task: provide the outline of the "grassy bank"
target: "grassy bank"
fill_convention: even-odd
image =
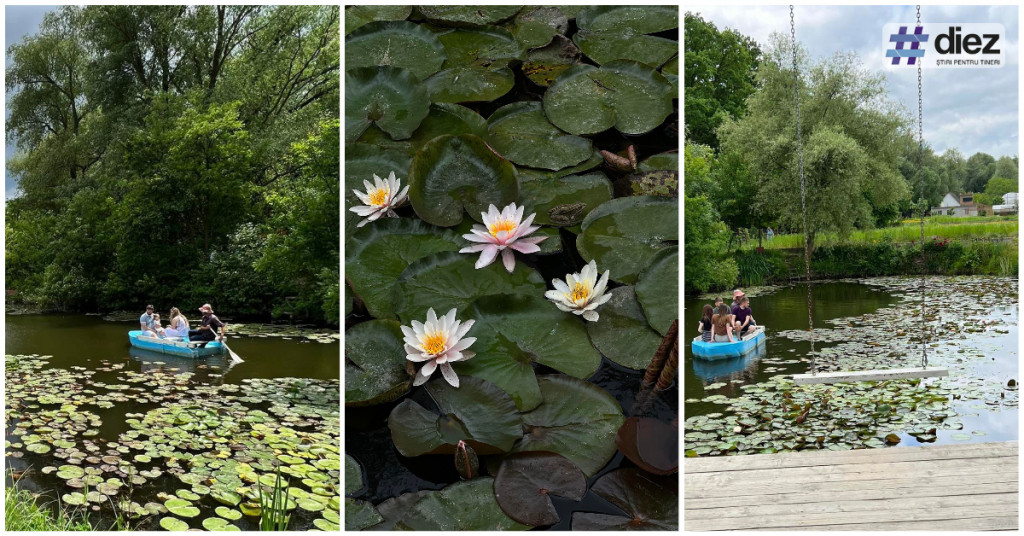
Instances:
[[[902,244],[884,239],[876,243],[826,245],[815,249],[811,263],[812,277],[817,278],[868,277],[895,275],[915,275],[920,273],[921,244]],[[1016,241],[998,242],[960,242],[936,239],[925,242],[925,268],[929,275],[992,275],[1009,276],[1018,274],[1018,245]],[[739,270],[738,285],[753,286],[777,283],[804,277],[804,267],[801,250],[767,250],[762,254],[752,250],[745,250],[735,253]]]
[[[934,237],[958,240],[983,239],[987,240],[1008,237],[1015,237],[1019,234],[1017,216],[997,216],[962,218],[946,216],[934,216],[925,219],[925,236],[929,239]],[[825,234],[816,236],[816,246],[826,246],[844,244],[868,244],[889,240],[898,243],[920,241],[920,232],[919,220],[906,220],[897,226],[855,231],[844,241],[834,234]],[[803,235],[799,233],[776,236],[772,241],[762,240],[762,245],[767,249],[803,248]],[[757,247],[757,239],[744,242],[744,248],[753,249]]]
[[[4,527],[6,531],[89,531],[93,530],[90,524],[85,520],[72,514],[67,510],[59,509],[55,512],[45,505],[40,506],[32,493],[15,487],[7,487],[5,497],[5,522]]]

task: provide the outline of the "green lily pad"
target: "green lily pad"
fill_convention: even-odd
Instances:
[[[375,507],[383,519],[383,522],[372,527],[368,530],[379,531],[391,531],[394,527],[411,509],[417,502],[425,496],[436,492],[426,490],[422,491],[404,493],[396,497],[386,500]]]
[[[241,501],[241,496],[237,493],[233,491],[224,489],[213,489],[210,496],[221,503],[230,506],[237,506]]]
[[[520,410],[529,410],[538,406],[543,399],[532,364],[539,363],[580,379],[588,378],[600,367],[601,356],[589,342],[584,324],[572,315],[567,315],[555,307],[539,293],[518,295],[492,295],[475,300],[467,315],[476,320],[473,333],[477,338],[473,348],[477,353],[475,358],[453,364],[457,373],[478,377],[493,383],[512,396]]]
[[[408,21],[380,21],[367,24],[346,36],[345,47],[346,69],[361,67],[392,66],[407,69],[420,79],[425,79],[439,70],[446,59],[445,48],[435,34],[422,26]]]
[[[578,28],[594,31],[621,32],[630,32],[642,34],[653,34],[677,28],[679,19],[677,6],[673,5],[640,6],[618,5],[620,6],[595,6],[586,8],[577,15],[576,21]]]
[[[175,491],[175,493],[179,498],[184,499],[188,501],[198,501],[201,497],[197,494],[188,490],[180,489]]]
[[[349,498],[345,498],[345,531],[358,531],[380,523],[383,519],[369,502],[356,500]]]
[[[219,516],[228,520],[238,520],[242,518],[242,513],[237,510],[232,509],[224,506],[219,506],[215,508],[215,513]]]
[[[604,390],[583,380],[561,375],[537,376],[543,401],[536,409],[522,414],[525,435],[515,446],[513,452],[549,451],[562,455],[574,463],[589,477],[602,468],[612,457],[616,451],[614,440],[618,429],[624,421],[621,408],[616,400]]]
[[[663,170],[678,171],[679,167],[678,157],[678,152],[666,152],[653,155],[641,161],[637,167],[637,171],[642,172],[646,172]]]
[[[577,20],[578,31],[574,38],[582,51],[599,64],[604,64],[617,59],[631,60],[657,67],[679,53],[679,42],[644,34],[657,33],[678,27],[678,15],[672,6],[595,6],[581,12]]]
[[[410,379],[405,367],[405,350],[399,322],[392,320],[373,320],[355,325],[346,332],[345,345],[345,398],[347,406],[360,406],[384,403],[397,399],[410,389]]]
[[[428,309],[434,308],[437,313],[444,314],[452,308],[463,311],[477,298],[492,294],[543,294],[545,286],[539,273],[519,263],[512,274],[508,273],[499,261],[480,269],[475,269],[476,255],[445,252],[426,257],[411,264],[403,273],[393,291],[394,309],[402,321],[407,324],[414,319],[424,321]]]
[[[416,214],[426,222],[445,227],[454,226],[462,221],[464,209],[478,222],[482,212],[486,211],[491,203],[501,208],[517,199],[519,191],[514,165],[495,154],[480,137],[469,135],[450,136],[444,135],[435,138],[424,146],[414,157],[409,176],[409,197]]]
[[[438,37],[444,46],[447,57],[441,71],[428,78],[424,82],[432,101],[451,103],[464,102],[493,101],[506,94],[514,86],[514,74],[507,66],[510,61],[521,57],[522,51],[512,35],[506,31],[495,27],[475,30],[457,30],[442,34]]]
[[[296,501],[298,508],[310,512],[318,512],[324,510],[325,505],[317,501],[309,499],[304,499]]]
[[[459,531],[475,530],[480,531],[525,530],[530,527],[521,524],[508,517],[500,508],[494,496],[493,487],[493,477],[481,477],[466,481],[458,482],[438,491],[430,493],[421,498],[394,528],[398,530]]]
[[[544,46],[551,42],[552,38],[556,35],[564,33],[568,27],[568,19],[562,11],[556,7],[532,7],[522,10],[516,17],[512,25],[512,33],[519,44],[525,48],[532,48]]]
[[[524,213],[536,213],[535,223],[542,225],[569,226],[581,223],[583,218],[596,207],[610,200],[613,195],[612,184],[601,171],[582,175],[577,175],[559,178],[549,177],[539,177],[524,174],[520,175],[520,202],[525,208]],[[555,208],[570,209],[578,203],[584,204],[577,212],[573,210],[559,210]],[[567,217],[565,213],[573,213]]]
[[[545,116],[540,101],[523,101],[505,105],[493,113],[488,120],[487,143],[502,156],[519,165],[553,170],[557,170],[576,165],[588,159],[592,153],[593,149],[590,141],[584,138],[567,134],[554,127]]]
[[[637,298],[643,309],[646,317],[651,326],[662,335],[666,335],[672,323],[678,318],[678,246],[673,246],[658,251],[651,260],[649,265],[638,277],[635,289]]]
[[[470,134],[480,137],[486,136],[487,126],[487,120],[471,109],[461,105],[450,103],[436,103],[431,105],[430,112],[409,140],[413,156],[424,144],[441,135],[455,135]]]
[[[425,224],[419,220],[404,218],[392,218],[359,228],[352,232],[345,249],[345,275],[355,293],[362,299],[371,315],[382,319],[395,318],[391,300],[392,289],[404,270],[413,262],[431,254],[447,251],[456,251],[461,247],[454,233]]]
[[[643,64],[624,60],[615,60],[598,68],[585,64],[576,65],[566,70],[553,82],[543,98],[544,111],[551,123],[564,131],[578,135],[598,133],[613,127],[625,134],[644,134],[659,126],[673,111],[672,99],[676,96],[671,85],[662,74]]]
[[[634,288],[630,286],[622,286],[608,291],[612,296],[608,302],[598,308],[599,317],[597,322],[587,322],[587,330],[593,344],[605,357],[618,364],[636,370],[645,370],[661,343],[662,338],[651,328],[638,300]]]
[[[353,6],[345,6],[345,29],[346,35],[365,25],[375,21],[405,20],[411,14],[412,6],[373,5],[359,5]]]
[[[530,236],[545,236],[548,238],[539,244],[540,249],[535,255],[549,255],[563,252],[564,250],[560,234],[557,228],[551,227],[541,227]]]
[[[52,449],[50,446],[43,443],[33,443],[35,444],[30,444],[25,447],[26,451],[38,454],[43,454],[48,452]]]
[[[366,486],[361,466],[354,458],[347,454],[345,456],[345,495],[352,494],[362,489]]]
[[[190,501],[176,498],[167,500],[164,505],[170,513],[180,517],[192,518],[196,516],[200,513],[198,508],[194,507]]]
[[[399,140],[409,138],[429,112],[430,100],[425,89],[420,80],[409,70],[388,66],[355,68],[346,72],[345,127],[346,141],[356,141],[370,125],[376,125],[394,139]]]
[[[677,479],[670,477],[658,477],[646,474],[636,468],[626,468],[613,471],[601,477],[592,487],[592,491],[626,512],[629,516],[622,516],[579,512],[573,513],[572,530],[644,530],[679,531]]]
[[[565,70],[580,63],[582,55],[573,41],[561,35],[555,35],[548,45],[528,51],[521,67],[522,72],[533,82],[544,87],[550,86]]]
[[[648,266],[656,251],[672,245],[678,238],[678,205],[674,200],[655,197],[628,197],[614,199],[594,209],[582,222],[581,232],[577,238],[577,249],[585,261],[596,260],[599,270],[611,270],[611,279],[626,284],[635,282],[639,273]]]
[[[324,518],[318,518],[313,521],[314,526],[321,531],[328,532],[340,532],[340,527],[338,523],[330,521]],[[373,519],[371,515],[370,518],[365,521],[369,521]],[[362,522],[357,519],[356,523]],[[348,519],[346,516],[346,520]]]
[[[74,492],[62,495],[61,499],[65,504],[73,506],[79,506],[85,504],[86,498],[84,494],[79,492]]]
[[[451,387],[443,378],[434,378],[425,385],[425,389],[437,404],[440,414],[435,414],[412,400],[406,399],[393,409],[388,420],[391,436],[397,450],[404,456],[411,457],[426,454],[453,454],[458,441],[463,440],[481,455],[507,452],[522,435],[520,416],[511,397],[493,384],[479,378],[465,377],[460,379],[460,388]]]
[[[494,495],[499,505],[506,514],[514,520],[529,526],[542,526],[553,525],[559,521],[559,517],[550,497],[554,495],[577,501],[582,499],[587,490],[586,476],[572,462],[562,456],[546,452],[528,452],[511,455],[503,460],[494,481]]]
[[[202,525],[204,528],[210,531],[241,531],[238,527],[219,517],[211,517],[203,520]]]
[[[483,6],[461,5],[434,5],[430,6],[419,6],[419,11],[429,20],[450,25],[458,26],[462,25],[481,26],[491,24],[511,18],[523,8],[519,6],[507,6],[495,5]]]
[[[159,525],[166,530],[171,531],[188,531],[190,528],[186,522],[176,518],[170,517],[165,517],[160,519]]]

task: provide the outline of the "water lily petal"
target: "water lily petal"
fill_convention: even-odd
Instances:
[[[447,363],[440,365],[442,374],[447,382],[454,387],[459,387],[459,379],[451,365]]]
[[[599,314],[595,311],[590,310],[582,312],[583,319],[590,321],[595,322],[599,319]]]
[[[450,351],[455,352],[460,352],[464,350],[473,344],[477,339],[474,337],[468,337],[460,340],[450,348]]]
[[[526,254],[534,253],[540,251],[540,247],[536,244],[523,242],[517,242],[509,244],[509,248],[520,252]]]
[[[506,249],[502,251],[502,257],[503,263],[507,271],[511,274],[514,270],[515,264],[514,252],[510,249]]]
[[[481,252],[481,256],[475,264],[475,269],[480,269],[487,266],[493,262],[497,256],[498,250],[497,246],[490,244],[486,244],[484,248],[480,250]]]

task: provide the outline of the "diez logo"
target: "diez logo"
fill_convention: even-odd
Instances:
[[[895,69],[901,66],[956,68],[983,68],[1002,67],[1005,62],[1005,29],[1001,23],[889,23],[883,27],[883,41],[885,64],[888,68]]]

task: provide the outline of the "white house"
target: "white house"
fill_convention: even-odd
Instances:
[[[973,193],[964,193],[957,195],[951,193],[947,193],[938,207],[934,207],[930,210],[930,214],[935,215],[945,215],[963,217],[991,214],[991,208],[985,205],[975,203]]]

